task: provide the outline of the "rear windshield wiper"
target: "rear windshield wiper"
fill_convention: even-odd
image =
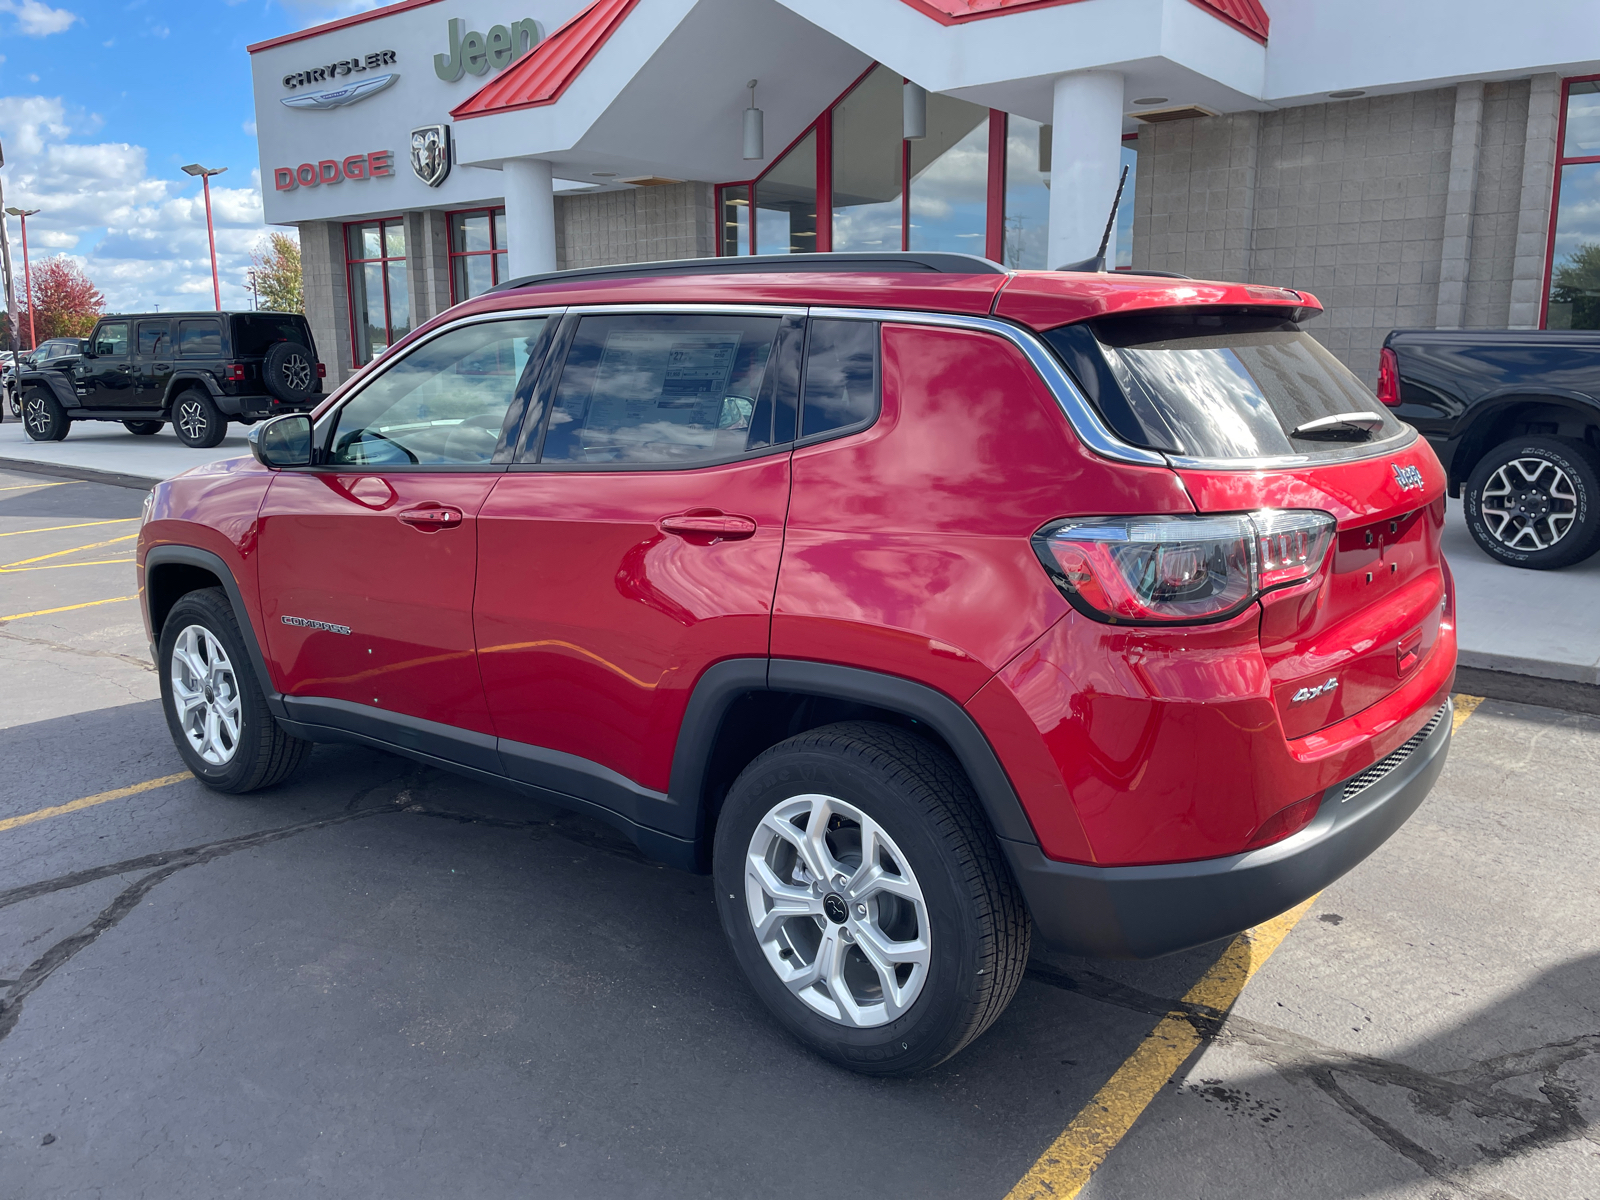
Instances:
[[[1332,440],[1354,440],[1367,437],[1384,424],[1384,417],[1380,414],[1368,411],[1360,411],[1329,415],[1304,422],[1293,429],[1290,436],[1297,438]]]

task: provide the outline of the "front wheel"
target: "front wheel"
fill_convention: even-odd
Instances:
[[[64,440],[70,430],[72,422],[57,399],[47,392],[37,389],[28,393],[23,402],[22,417],[26,433],[33,440],[43,442],[57,442]]]
[[[289,777],[307,757],[313,744],[286,733],[272,717],[251,664],[238,623],[225,593],[217,587],[186,593],[170,610],[163,627],[157,656],[163,708],[175,745],[192,773],[209,788],[226,793],[246,793],[272,786]]]
[[[965,773],[943,750],[903,730],[871,722],[846,722],[803,733],[767,750],[746,768],[731,789],[717,822],[713,868],[721,921],[735,956],[758,995],[786,1028],[815,1052],[849,1069],[873,1075],[907,1075],[932,1067],[957,1053],[996,1020],[1021,984],[1032,933],[1025,906]]]
[[[173,427],[180,440],[192,448],[208,449],[220,444],[226,433],[227,422],[209,396],[195,388],[181,394],[173,404]]]
[[[1527,569],[1556,569],[1582,561],[1600,548],[1600,465],[1593,450],[1582,443],[1544,436],[1531,436],[1505,442],[1486,453],[1472,472],[1463,491],[1464,512],[1469,531],[1481,549],[1500,562]]]
[[[122,422],[127,430],[134,435],[143,436],[151,436],[159,433],[163,426],[163,422],[154,420],[129,420]]]

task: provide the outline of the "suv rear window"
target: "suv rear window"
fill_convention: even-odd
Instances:
[[[240,357],[263,357],[274,343],[285,341],[297,342],[309,348],[310,340],[305,330],[304,318],[293,315],[271,314],[249,314],[234,317],[234,354]]]
[[[1064,326],[1044,335],[1111,428],[1131,444],[1193,457],[1227,459],[1330,453],[1400,437],[1407,429],[1325,348],[1296,324],[1270,314],[1164,311]],[[1344,415],[1362,416],[1360,423],[1304,429],[1308,422]]]

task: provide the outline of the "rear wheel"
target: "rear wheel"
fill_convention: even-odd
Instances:
[[[1600,547],[1600,465],[1593,450],[1583,444],[1551,437],[1532,436],[1505,442],[1485,454],[1472,472],[1462,493],[1467,526],[1478,545],[1493,558],[1506,564],[1529,569],[1556,569],[1584,560]]]
[[[202,783],[219,792],[246,793],[279,784],[296,770],[309,754],[313,744],[285,733],[269,712],[231,605],[220,587],[186,593],[171,609],[162,628],[158,657],[162,702],[171,735],[187,766]]]
[[[72,422],[59,402],[53,395],[41,389],[36,389],[27,393],[22,402],[22,417],[26,433],[32,440],[44,442],[57,442],[65,439],[71,427]]]
[[[204,449],[215,447],[222,441],[226,433],[226,421],[209,396],[195,388],[182,393],[173,404],[173,427],[180,440],[190,447]]]
[[[122,422],[128,431],[139,436],[150,436],[159,433],[165,423],[155,420],[130,420]]]
[[[943,751],[900,729],[868,722],[847,722],[813,730],[772,747],[748,766],[731,789],[717,824],[713,866],[720,916],[734,953],[754,989],[781,1023],[811,1049],[843,1066],[874,1075],[906,1075],[934,1066],[960,1051],[999,1016],[1019,986],[1029,953],[1030,925],[1023,902],[965,774]]]

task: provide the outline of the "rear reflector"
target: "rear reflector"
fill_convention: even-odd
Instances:
[[[1317,795],[1301,800],[1282,809],[1267,819],[1256,831],[1247,845],[1246,849],[1254,849],[1282,840],[1304,828],[1317,813],[1321,796]]]
[[[1399,407],[1401,403],[1400,385],[1397,356],[1391,348],[1386,347],[1381,350],[1376,395],[1383,404],[1392,408]]]

